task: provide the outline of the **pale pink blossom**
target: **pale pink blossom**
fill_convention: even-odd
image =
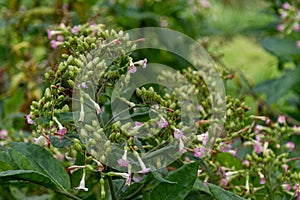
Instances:
[[[285,145],[288,149],[289,151],[293,151],[295,147],[295,146],[294,142],[289,141],[289,143],[288,141]]]
[[[30,114],[29,114],[25,116],[27,121],[27,124],[34,124],[34,121],[30,118]]]
[[[2,139],[2,140],[6,138],[8,135],[8,131],[6,129],[2,129],[0,132],[0,139]]]
[[[286,2],[282,4],[282,8],[286,10],[289,9],[290,5],[288,2]]]
[[[278,116],[277,122],[280,124],[282,124],[286,123],[286,117],[282,115]]]
[[[72,35],[73,34],[75,34],[80,30],[80,26],[74,26],[71,30]]]
[[[157,123],[157,125],[161,128],[165,128],[169,125],[168,121],[164,118],[162,117]]]
[[[194,156],[197,157],[203,157],[203,156],[205,153],[205,148],[201,147],[198,147],[194,149]]]

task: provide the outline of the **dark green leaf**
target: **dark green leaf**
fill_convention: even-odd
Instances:
[[[240,161],[231,154],[229,153],[218,153],[217,156],[217,160],[222,166],[230,168],[234,167],[236,169],[241,169],[242,165]]]
[[[56,183],[51,180],[48,176],[39,172],[31,170],[7,170],[9,171],[0,172],[0,183],[5,183],[5,182],[18,180],[21,181],[28,181],[37,184],[42,185],[45,187],[47,187],[53,189],[61,189],[59,188],[58,188]]]
[[[161,182],[157,184],[154,188],[149,191],[144,191],[143,199],[153,199],[168,200],[170,199],[183,200],[193,188],[193,186],[197,176],[197,171],[199,167],[199,162],[194,162],[186,165],[184,165],[180,168],[170,173],[165,179],[173,182],[177,182],[176,184],[172,184],[164,182]]]
[[[254,87],[254,91],[258,93],[265,93],[267,96],[267,103],[273,103],[289,91],[295,84],[299,83],[300,67],[295,68],[297,69],[286,71],[281,77],[274,79],[268,80]]]
[[[35,171],[40,173],[46,176],[55,184],[57,189],[64,190],[69,190],[70,188],[70,182],[69,177],[62,165],[55,159],[51,153],[50,153],[45,149],[37,145],[28,143],[12,143],[12,147],[16,150],[18,151],[25,156],[33,167]]]
[[[211,195],[211,193],[207,185],[204,184],[200,179],[196,179],[196,180],[193,187],[194,189],[199,191],[204,192]]]
[[[217,200],[246,200],[243,198],[238,196],[231,192],[225,190],[215,185],[209,183],[208,185],[210,190],[212,194],[215,198]]]
[[[75,138],[79,139],[79,135],[77,134],[69,134],[65,135],[66,136],[59,138],[61,137],[50,136],[51,144],[55,147],[59,148],[63,148],[69,146],[73,144],[73,139]]]
[[[260,41],[260,43],[265,50],[278,57],[280,60],[285,61],[294,61],[297,57],[299,58],[300,53],[300,49],[296,47],[295,41],[289,39],[283,38],[268,38]]]

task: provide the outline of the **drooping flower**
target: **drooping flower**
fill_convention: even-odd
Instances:
[[[284,25],[280,24],[277,26],[277,30],[280,32],[283,32],[284,30]]]
[[[80,30],[80,26],[74,26],[71,30],[72,35],[73,34],[75,34]]]
[[[27,124],[34,124],[34,121],[30,118],[30,114],[29,114],[25,116],[27,121]]]
[[[183,135],[183,132],[180,130],[175,128],[174,132],[174,136],[176,139],[180,139]]]
[[[144,163],[140,157],[138,153],[139,152],[134,151],[134,155],[138,160],[140,166],[142,170],[139,171],[139,173],[144,174],[148,173],[151,169],[146,167]]]
[[[298,23],[297,23],[293,25],[293,30],[296,31],[300,31],[300,24]]]
[[[127,159],[127,151],[128,153],[127,147],[125,147],[123,156],[122,157],[122,158],[117,160],[119,166],[123,166],[127,167],[129,163],[129,161]]]
[[[207,143],[209,139],[209,135],[208,132],[203,133],[205,134],[197,135],[197,139],[200,141],[202,141],[202,144],[205,146]]]
[[[2,129],[0,132],[0,139],[5,139],[8,135],[8,131],[6,129]]]
[[[290,191],[291,187],[290,184],[286,183],[283,183],[282,186],[286,191]]]
[[[50,43],[51,48],[56,49],[57,47],[57,41],[53,40],[51,40]]]
[[[64,41],[64,37],[61,35],[57,35],[57,41],[62,42]]]
[[[280,124],[282,124],[286,123],[286,117],[282,115],[278,116],[277,122]]]
[[[259,171],[258,172],[260,179],[260,184],[265,184],[266,182],[265,176]]]
[[[253,144],[254,150],[257,154],[260,154],[261,153],[263,149],[262,144],[260,141],[257,141]]]
[[[288,141],[285,145],[288,149],[289,151],[293,151],[295,147],[295,146],[294,142],[289,141],[289,143]]]
[[[289,167],[287,164],[283,164],[282,166],[284,173],[284,175],[285,177],[288,171]]]
[[[300,40],[296,42],[296,47],[299,48],[300,48]]]
[[[232,147],[232,145],[228,143],[222,142],[220,144],[220,151],[224,153],[230,151]]]
[[[142,59],[144,60],[140,60],[138,61],[133,63],[133,65],[136,64],[142,66],[142,68],[146,68],[147,66],[147,58]]]
[[[286,2],[282,4],[282,8],[286,10],[289,9],[290,5],[288,2]]]
[[[85,117],[84,106],[83,102],[83,98],[81,96],[80,101],[80,109],[81,107],[80,112],[80,116],[78,120],[79,122],[83,122]]]
[[[194,156],[197,157],[202,157],[205,153],[205,148],[203,147],[198,147],[194,149]]]
[[[102,110],[99,105],[100,104],[96,103],[89,95],[89,100],[91,101],[94,106],[96,110],[96,113],[99,114],[103,111]]]
[[[80,185],[74,189],[81,190],[88,191],[88,189],[89,188],[85,187],[85,170],[83,170],[83,174],[80,182]]]
[[[137,71],[137,68],[132,61],[133,60],[130,60],[130,64],[128,68],[128,71],[133,74],[134,73]]]
[[[250,162],[248,160],[244,160],[243,163],[243,165],[248,166],[246,167],[250,166]]]
[[[161,128],[165,128],[169,125],[168,121],[164,118],[162,117],[157,123],[157,125]]]
[[[38,145],[47,146],[48,146],[48,142],[46,138],[42,135],[36,138],[33,138],[33,141],[37,143]]]
[[[62,136],[65,135],[66,131],[67,133],[67,129],[60,123],[56,117],[53,117],[53,119],[57,124],[58,126],[58,130],[57,134]]]

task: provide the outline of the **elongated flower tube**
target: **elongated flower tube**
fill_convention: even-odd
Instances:
[[[97,114],[100,114],[102,111],[98,103],[97,103],[88,95],[89,100],[91,101],[94,106],[96,110]]]
[[[129,163],[129,161],[127,159],[127,153],[128,151],[127,146],[125,146],[124,151],[124,153],[121,159],[117,160],[117,161],[119,165],[119,166],[123,166],[127,167]]]
[[[79,122],[83,122],[85,117],[84,106],[83,102],[83,98],[81,96],[80,101],[80,109],[81,107],[80,112],[80,116],[78,120]]]
[[[151,169],[146,167],[144,163],[140,157],[138,153],[138,152],[135,151],[133,152],[135,157],[137,158],[139,163],[142,170],[139,171],[139,173],[144,174],[148,173]]]
[[[68,130],[64,127],[63,126],[58,120],[56,117],[53,117],[53,120],[57,123],[58,127],[59,130],[58,130],[57,134],[60,135],[65,135],[65,134],[67,131]]]
[[[88,191],[88,189],[89,188],[85,187],[85,173],[86,175],[85,170],[83,170],[83,174],[80,182],[80,185],[74,189],[81,190]]]

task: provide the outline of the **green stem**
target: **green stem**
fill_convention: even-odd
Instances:
[[[109,186],[112,199],[113,200],[118,200],[118,199],[114,190],[114,185],[113,184],[112,177],[108,176],[107,177]]]

